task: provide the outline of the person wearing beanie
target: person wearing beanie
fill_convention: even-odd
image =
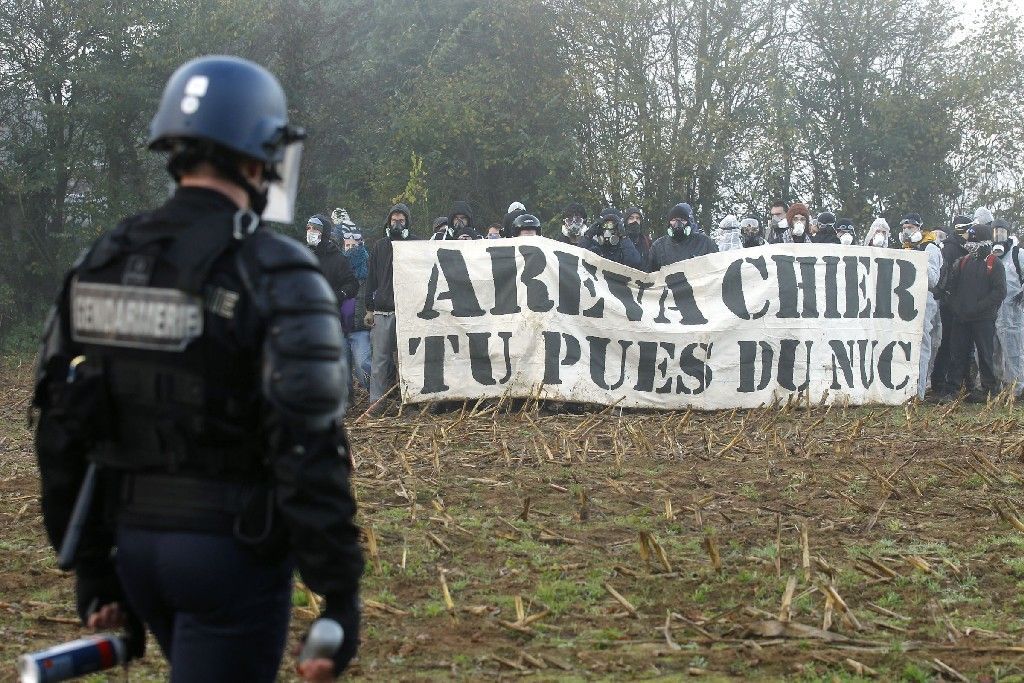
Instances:
[[[644,223],[644,212],[638,207],[634,206],[628,208],[625,213],[625,217],[626,235],[633,243],[640,255],[642,262],[646,261],[652,243],[652,239]]]
[[[712,233],[712,238],[716,243],[719,251],[721,252],[743,248],[742,239],[740,233],[740,221],[734,214],[730,214],[723,218],[720,222],[717,229]]]
[[[668,265],[700,256],[718,252],[718,247],[714,241],[700,231],[692,207],[687,203],[679,203],[670,210],[667,217],[666,235],[658,238],[652,245],[650,254],[644,268],[648,272],[655,272]]]
[[[973,222],[974,224],[991,226],[994,220],[992,212],[987,207],[979,207],[974,211]]]
[[[568,204],[562,212],[562,224],[560,232],[556,237],[557,240],[564,243],[576,245],[586,230],[586,221],[588,217],[586,210],[581,203],[575,201]]]
[[[351,228],[355,226],[355,224],[352,220],[348,211],[342,207],[338,207],[333,210],[331,216],[331,223],[336,226]]]
[[[578,240],[577,246],[587,249],[605,258],[620,264],[639,269],[643,264],[639,253],[633,243],[625,234],[622,214],[616,208],[605,208],[599,218]]]
[[[397,343],[395,320],[393,249],[393,242],[415,240],[416,236],[411,231],[411,214],[407,205],[399,203],[393,206],[387,214],[384,226],[384,237],[375,244],[370,256],[365,294],[365,324],[370,328],[372,353],[371,360],[370,402],[377,405],[370,408],[376,414],[383,414],[387,406],[377,403],[397,381],[397,368],[395,362]]]
[[[934,354],[941,343],[942,335],[942,324],[938,301],[936,297],[942,272],[943,258],[940,246],[936,243],[934,231],[924,225],[922,217],[916,213],[908,213],[900,220],[901,242],[904,249],[924,252],[928,258],[927,278],[928,290],[920,358],[918,394],[919,399],[924,399],[934,362]]]
[[[358,230],[348,211],[344,208],[340,207],[334,209],[331,214],[331,220],[330,237],[339,247],[343,247],[345,231]]]
[[[788,209],[786,215],[786,223],[791,243],[809,243],[812,241],[810,235],[811,218],[808,207],[804,204],[800,203],[794,203]]]
[[[840,245],[849,246],[855,244],[856,238],[856,232],[854,224],[852,220],[847,218],[838,218],[836,225],[836,231]]]
[[[944,398],[953,399],[966,380],[972,351],[976,357],[983,393],[970,392],[968,402],[984,402],[999,392],[999,383],[993,360],[996,318],[1007,292],[1006,271],[992,250],[993,231],[989,225],[979,224],[967,229],[966,254],[953,264],[950,273],[949,303],[953,316],[953,328],[951,332],[951,357],[950,390]]]
[[[878,217],[872,223],[863,240],[863,246],[879,248],[887,248],[890,243],[890,237],[891,229],[886,219],[882,217]]]
[[[812,236],[810,242],[817,244],[841,244],[836,228],[837,219],[834,213],[830,212],[822,212],[817,215],[816,223],[817,227]]]
[[[323,214],[316,214],[308,219],[306,229],[306,244],[316,256],[322,271],[336,298],[339,303],[356,295],[359,289],[359,284],[348,263],[336,242],[330,239],[331,220]]]
[[[1004,268],[1007,292],[997,315],[996,326],[996,342],[994,350],[994,363],[997,374],[1004,388],[1010,388],[1016,397],[1024,396],[1024,252],[1019,245],[1014,245],[1009,235],[1009,225],[1004,219],[996,219],[993,223],[993,250],[998,256]]]
[[[941,338],[938,348],[934,354],[933,368],[931,374],[931,384],[933,393],[937,396],[943,396],[955,391],[950,380],[952,366],[951,355],[952,346],[950,337],[954,324],[954,317],[949,304],[950,272],[954,264],[968,253],[965,247],[966,231],[973,225],[973,219],[965,215],[957,215],[952,218],[950,231],[942,242],[943,269],[940,275],[940,283],[934,292],[939,304],[941,327]]]

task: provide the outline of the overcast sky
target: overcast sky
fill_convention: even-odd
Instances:
[[[966,16],[971,17],[975,15],[981,7],[991,4],[991,0],[959,0],[953,4],[959,4],[963,9]],[[1007,0],[1007,5],[1020,16],[1024,16],[1024,0]]]

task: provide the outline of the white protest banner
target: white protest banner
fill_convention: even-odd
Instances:
[[[896,404],[915,395],[927,292],[927,258],[922,252],[835,245],[775,245],[715,254],[681,262],[650,275],[609,261],[588,251],[539,237],[506,240],[395,242],[394,273],[401,396],[404,402],[471,399],[508,395],[660,409],[721,409],[752,407],[805,394],[813,401]]]

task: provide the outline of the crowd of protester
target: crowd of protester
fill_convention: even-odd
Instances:
[[[921,350],[918,398],[949,402],[964,392],[968,401],[985,401],[1007,388],[1018,397],[1024,392],[1024,254],[1008,223],[982,206],[971,216],[958,215],[940,228],[917,213],[905,213],[895,230],[880,216],[861,232],[855,222],[825,210],[814,214],[804,203],[774,202],[765,222],[755,216],[727,215],[710,234],[699,223],[691,206],[682,202],[669,209],[663,226],[655,230],[640,207],[604,208],[593,222],[580,202],[569,203],[562,212],[560,229],[553,239],[584,248],[612,261],[649,272],[701,255],[773,244],[833,244],[878,249],[913,249],[927,254],[928,293]],[[319,258],[326,277],[341,305],[342,324],[349,343],[353,381],[367,390],[373,412],[385,412],[397,378],[393,242],[416,239],[408,206],[398,202],[387,212],[382,235],[368,250],[364,234],[343,208],[310,217],[306,227],[306,242]],[[479,226],[467,201],[455,201],[448,215],[432,220],[428,240],[502,239],[542,235],[543,223],[520,202],[511,203],[502,221]]]

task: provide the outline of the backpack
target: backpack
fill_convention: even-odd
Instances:
[[[985,258],[986,266],[986,273],[990,275],[993,271],[994,265],[998,257],[994,254],[990,254]],[[958,270],[962,271],[966,264],[970,259],[972,255],[965,255],[958,260]],[[1018,267],[1018,274],[1020,274],[1019,265]]]

